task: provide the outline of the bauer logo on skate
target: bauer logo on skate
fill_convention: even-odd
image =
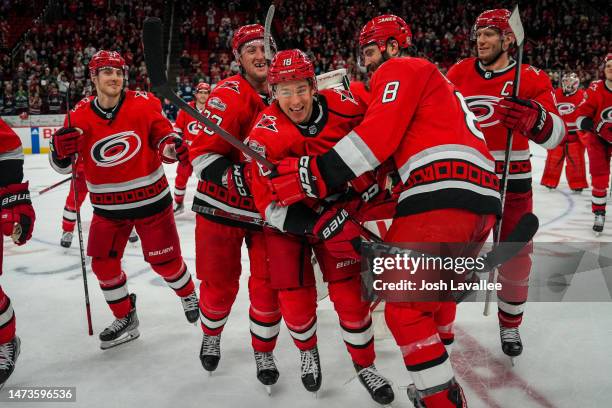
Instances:
[[[91,156],[98,166],[103,167],[112,167],[128,161],[137,154],[141,147],[142,143],[140,138],[135,132],[130,130],[105,137],[94,144],[91,149]]]
[[[481,127],[488,127],[493,126],[499,123],[498,119],[493,120],[492,118],[494,114],[495,107],[500,98],[494,96],[482,95],[473,95],[475,96],[465,97],[465,100],[469,108],[475,115]]]

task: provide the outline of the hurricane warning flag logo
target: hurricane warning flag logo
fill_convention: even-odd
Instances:
[[[118,165],[129,160],[137,154],[142,145],[141,140],[135,132],[130,130],[105,137],[94,144],[91,149],[91,156],[98,166],[103,167],[110,167]]]
[[[240,94],[239,86],[239,82],[237,81],[227,81],[218,86],[218,89],[221,89],[226,88],[231,90],[239,94]]]
[[[256,128],[262,128],[270,130],[278,133],[275,122],[277,118],[274,116],[269,116],[265,114],[263,114],[263,115],[259,122],[257,123]]]

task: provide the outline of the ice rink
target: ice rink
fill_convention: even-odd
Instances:
[[[88,267],[89,288],[95,335],[89,338],[87,331],[77,236],[67,251],[59,246],[62,214],[68,183],[39,197],[37,191],[64,178],[51,169],[45,155],[26,156],[25,173],[30,185],[37,217],[33,239],[26,245],[18,248],[4,239],[4,272],[0,282],[11,299],[17,318],[17,331],[23,343],[16,370],[3,389],[38,386],[76,386],[76,403],[21,403],[14,406],[121,407],[377,407],[354,376],[355,372],[342,341],[336,315],[327,299],[320,303],[318,311],[318,333],[324,384],[316,399],[303,388],[299,378],[299,354],[283,325],[275,353],[281,375],[270,398],[256,378],[248,325],[247,273],[243,273],[239,295],[222,336],[222,357],[217,371],[211,377],[202,369],[198,356],[201,340],[201,329],[186,322],[179,300],[143,260],[139,243],[128,245],[123,265],[131,292],[137,293],[141,336],[138,340],[107,351],[100,351],[98,333],[113,320],[94,275]],[[456,326],[457,338],[451,356],[456,373],[467,395],[470,407],[582,407],[611,407],[612,396],[612,303],[528,303],[521,331],[525,349],[513,368],[501,351],[496,316],[482,317],[482,303],[460,304]],[[535,212],[542,224],[535,240],[549,242],[612,241],[612,220],[601,237],[595,238],[591,231],[590,190],[578,195],[570,194],[564,175],[558,190],[551,192],[539,185],[546,152],[536,146],[533,151]],[[393,407],[412,407],[404,390],[410,381],[397,347],[391,338],[376,342],[378,370],[393,382],[396,398]],[[183,253],[190,270],[195,277],[194,248],[194,213],[187,211],[177,219]],[[87,200],[82,210],[85,241],[92,211]],[[191,177],[185,207],[190,207],[196,182]],[[173,186],[174,166],[167,166],[167,175]],[[248,258],[243,250],[242,266],[248,272]]]

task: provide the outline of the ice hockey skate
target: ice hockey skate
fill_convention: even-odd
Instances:
[[[318,390],[320,389],[322,381],[322,376],[319,355],[317,345],[313,348],[305,351],[300,350],[301,364],[301,379],[303,384],[307,391],[315,393],[315,397]]]
[[[522,353],[523,347],[518,327],[505,327],[500,324],[500,335],[502,347],[502,351],[511,358],[512,365],[514,365],[514,358],[519,356]]]
[[[6,343],[0,344],[0,391],[4,385],[13,372],[20,352],[20,338],[16,335],[12,340]]]
[[[195,291],[194,291],[187,296],[181,297],[181,301],[184,311],[186,317],[189,322],[195,325],[199,319],[199,304],[198,297]]]
[[[274,357],[272,352],[261,352],[255,351],[254,355],[256,366],[257,374],[256,372],[257,378],[266,388],[268,395],[271,395],[272,385],[276,384],[279,377],[279,372],[274,361]]]
[[[60,245],[65,248],[70,248],[72,243],[73,237],[73,232],[66,231],[62,231],[62,236],[60,241]]]
[[[126,317],[120,319],[116,319],[110,326],[100,333],[99,337],[101,341],[100,348],[104,350],[115,347],[121,344],[129,342],[138,338],[140,334],[138,330],[139,323],[136,311],[136,294],[130,294],[130,299],[132,307],[130,311]]]
[[[595,215],[594,220],[593,229],[595,236],[600,236],[602,233],[604,228],[605,218],[605,212],[603,211],[595,211],[594,214]]]
[[[200,352],[200,360],[203,367],[211,376],[213,371],[215,371],[218,365],[220,358],[220,335],[214,336],[210,336],[204,333],[201,347]]]
[[[426,398],[436,398],[436,401],[430,401],[434,407],[433,403],[451,402],[456,407],[467,407],[466,400],[462,388],[453,378],[451,381],[445,384],[422,392],[417,389],[414,383],[407,386],[407,394],[414,407],[415,408],[426,408],[427,406],[424,400]]]
[[[394,393],[388,380],[378,373],[374,364],[368,367],[362,367],[356,364],[354,364],[359,380],[371,396],[374,401],[382,405],[389,405],[394,399]]]
[[[133,229],[130,234],[129,238],[128,239],[130,243],[134,243],[139,241],[139,238],[135,230]]]
[[[182,203],[176,203],[176,204],[173,210],[175,216],[177,216],[184,213],[184,204]]]

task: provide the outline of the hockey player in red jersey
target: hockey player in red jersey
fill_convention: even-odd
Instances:
[[[175,216],[184,212],[184,199],[188,180],[192,173],[193,169],[190,162],[178,164],[174,190],[174,196],[175,206],[174,210]],[[201,128],[199,122],[192,118],[185,111],[180,110],[176,119],[175,126],[182,134],[183,139],[189,146],[198,134]],[[200,112],[204,111],[206,107],[206,102],[210,94],[210,84],[203,82],[197,83],[195,94],[195,101],[188,103]]]
[[[24,157],[20,139],[4,121],[0,118],[0,227],[4,236],[11,236],[16,245],[23,245],[31,238],[35,220],[35,214],[30,199],[30,194],[28,188],[28,182],[23,182],[23,165]],[[11,302],[0,285],[0,390],[14,370],[20,351],[20,339],[16,334],[16,319]],[[0,243],[0,276],[2,273],[3,245]]]
[[[266,386],[276,383],[279,374],[272,355],[279,331],[281,316],[276,292],[269,285],[264,237],[259,226],[229,219],[213,214],[218,211],[257,219],[261,218],[255,206],[249,187],[252,164],[242,161],[240,152],[204,126],[201,133],[194,140],[190,149],[191,162],[198,181],[193,208],[196,213],[196,270],[200,285],[200,314],[203,339],[200,351],[200,360],[205,370],[212,372],[217,368],[220,357],[220,337],[238,291],[241,271],[241,248],[244,240],[248,249],[250,264],[249,290],[250,304],[249,313],[251,337],[257,369],[257,377]],[[233,52],[242,72],[218,82],[207,101],[204,114],[228,132],[242,140],[246,138],[258,115],[267,105],[268,90],[267,79],[268,67],[264,54],[263,39],[264,29],[260,24],[241,26],[234,34],[232,41]]]
[[[308,391],[315,392],[320,388],[322,377],[317,346],[316,323],[316,310],[317,296],[313,268],[310,262],[313,249],[328,287],[330,298],[339,317],[343,338],[361,382],[376,402],[389,405],[395,397],[387,381],[379,375],[374,364],[375,352],[369,303],[361,299],[360,263],[348,257],[342,252],[339,256],[325,247],[321,240],[315,238],[319,229],[337,209],[352,202],[336,202],[332,209],[320,216],[312,208],[313,200],[303,200],[288,207],[279,206],[267,182],[268,169],[262,168],[253,172],[252,192],[259,211],[274,228],[264,227],[269,262],[271,287],[277,289],[282,316],[301,355],[301,380]],[[274,56],[269,71],[268,80],[275,102],[262,112],[248,139],[248,145],[271,161],[277,162],[286,157],[298,157],[303,155],[324,153],[363,119],[367,105],[358,102],[348,90],[326,90],[318,92],[313,64],[302,51],[295,49],[280,52]],[[369,182],[364,180],[365,187],[352,196],[359,200],[359,194],[376,184],[374,176],[368,172]]]
[[[586,176],[584,155],[585,149],[581,140],[583,136],[576,126],[576,108],[584,97],[585,91],[579,89],[580,82],[578,77],[574,72],[563,75],[561,82],[562,87],[555,90],[555,97],[557,109],[566,126],[566,135],[564,141],[555,148],[547,151],[547,157],[541,184],[552,190],[558,186],[564,163],[566,163],[566,176],[570,189],[577,193],[588,187]]]
[[[370,81],[371,99],[364,120],[323,155],[284,159],[276,166],[279,176],[271,179],[278,203],[288,205],[305,197],[325,197],[335,188],[376,168],[388,158],[393,159],[402,181],[397,190],[399,195],[393,222],[384,239],[389,242],[451,242],[470,243],[462,255],[473,257],[487,237],[500,211],[499,181],[494,172],[493,159],[487,150],[484,139],[462,97],[431,62],[421,59],[402,56],[411,45],[411,30],[402,19],[393,15],[382,15],[368,22],[360,33],[360,45],[368,70],[375,71]],[[404,362],[414,382],[409,392],[414,402],[429,407],[450,407],[467,406],[462,390],[456,381],[446,349],[441,339],[436,314],[440,307],[440,302],[387,302],[385,309],[386,322],[403,354]],[[360,233],[347,217],[335,217],[337,233],[323,242],[331,248],[350,243]],[[440,120],[440,112],[444,112],[444,119]]]
[[[593,230],[599,236],[603,231],[605,221],[607,189],[609,185],[610,167],[610,159],[612,152],[612,53],[608,53],[605,59],[605,80],[599,80],[592,82],[588,88],[584,99],[577,108],[576,123],[578,128],[587,132],[586,137],[586,146],[589,158],[589,169],[591,177],[592,191],[592,210],[595,216]]]
[[[447,77],[464,96],[469,108],[475,113],[486,140],[487,146],[496,161],[496,173],[502,175],[508,129],[512,129],[514,136],[511,151],[509,174],[502,221],[501,240],[505,239],[525,213],[532,212],[531,167],[529,145],[529,139],[547,149],[555,148],[565,136],[565,128],[562,120],[557,114],[552,85],[546,73],[525,63],[521,67],[520,89],[516,100],[511,97],[516,61],[510,57],[509,52],[515,40],[508,19],[511,13],[503,8],[481,12],[473,28],[473,37],[476,41],[478,57],[461,60],[449,70]],[[523,252],[500,268],[500,281],[504,283],[498,294],[498,314],[500,325],[500,336],[503,352],[512,357],[520,355],[523,347],[518,328],[521,322],[528,293],[528,283],[531,266],[530,244]]]
[[[116,51],[98,51],[89,62],[90,74],[98,95],[86,98],[79,102],[67,117],[63,127],[52,136],[52,165],[60,172],[71,171],[71,160],[76,154],[83,162],[87,184],[94,213],[90,228],[87,254],[92,257],[91,265],[116,320],[100,334],[101,348],[105,349],[139,337],[135,294],[129,294],[126,275],[121,268],[121,260],[131,229],[135,228],[142,240],[142,248],[145,259],[176,293],[180,297],[187,320],[194,324],[198,318],[197,297],[192,279],[181,256],[180,244],[172,210],[170,191],[161,162],[188,161],[187,147],[173,129],[172,125],[162,114],[160,101],[153,95],[145,92],[124,90],[125,61]]]

